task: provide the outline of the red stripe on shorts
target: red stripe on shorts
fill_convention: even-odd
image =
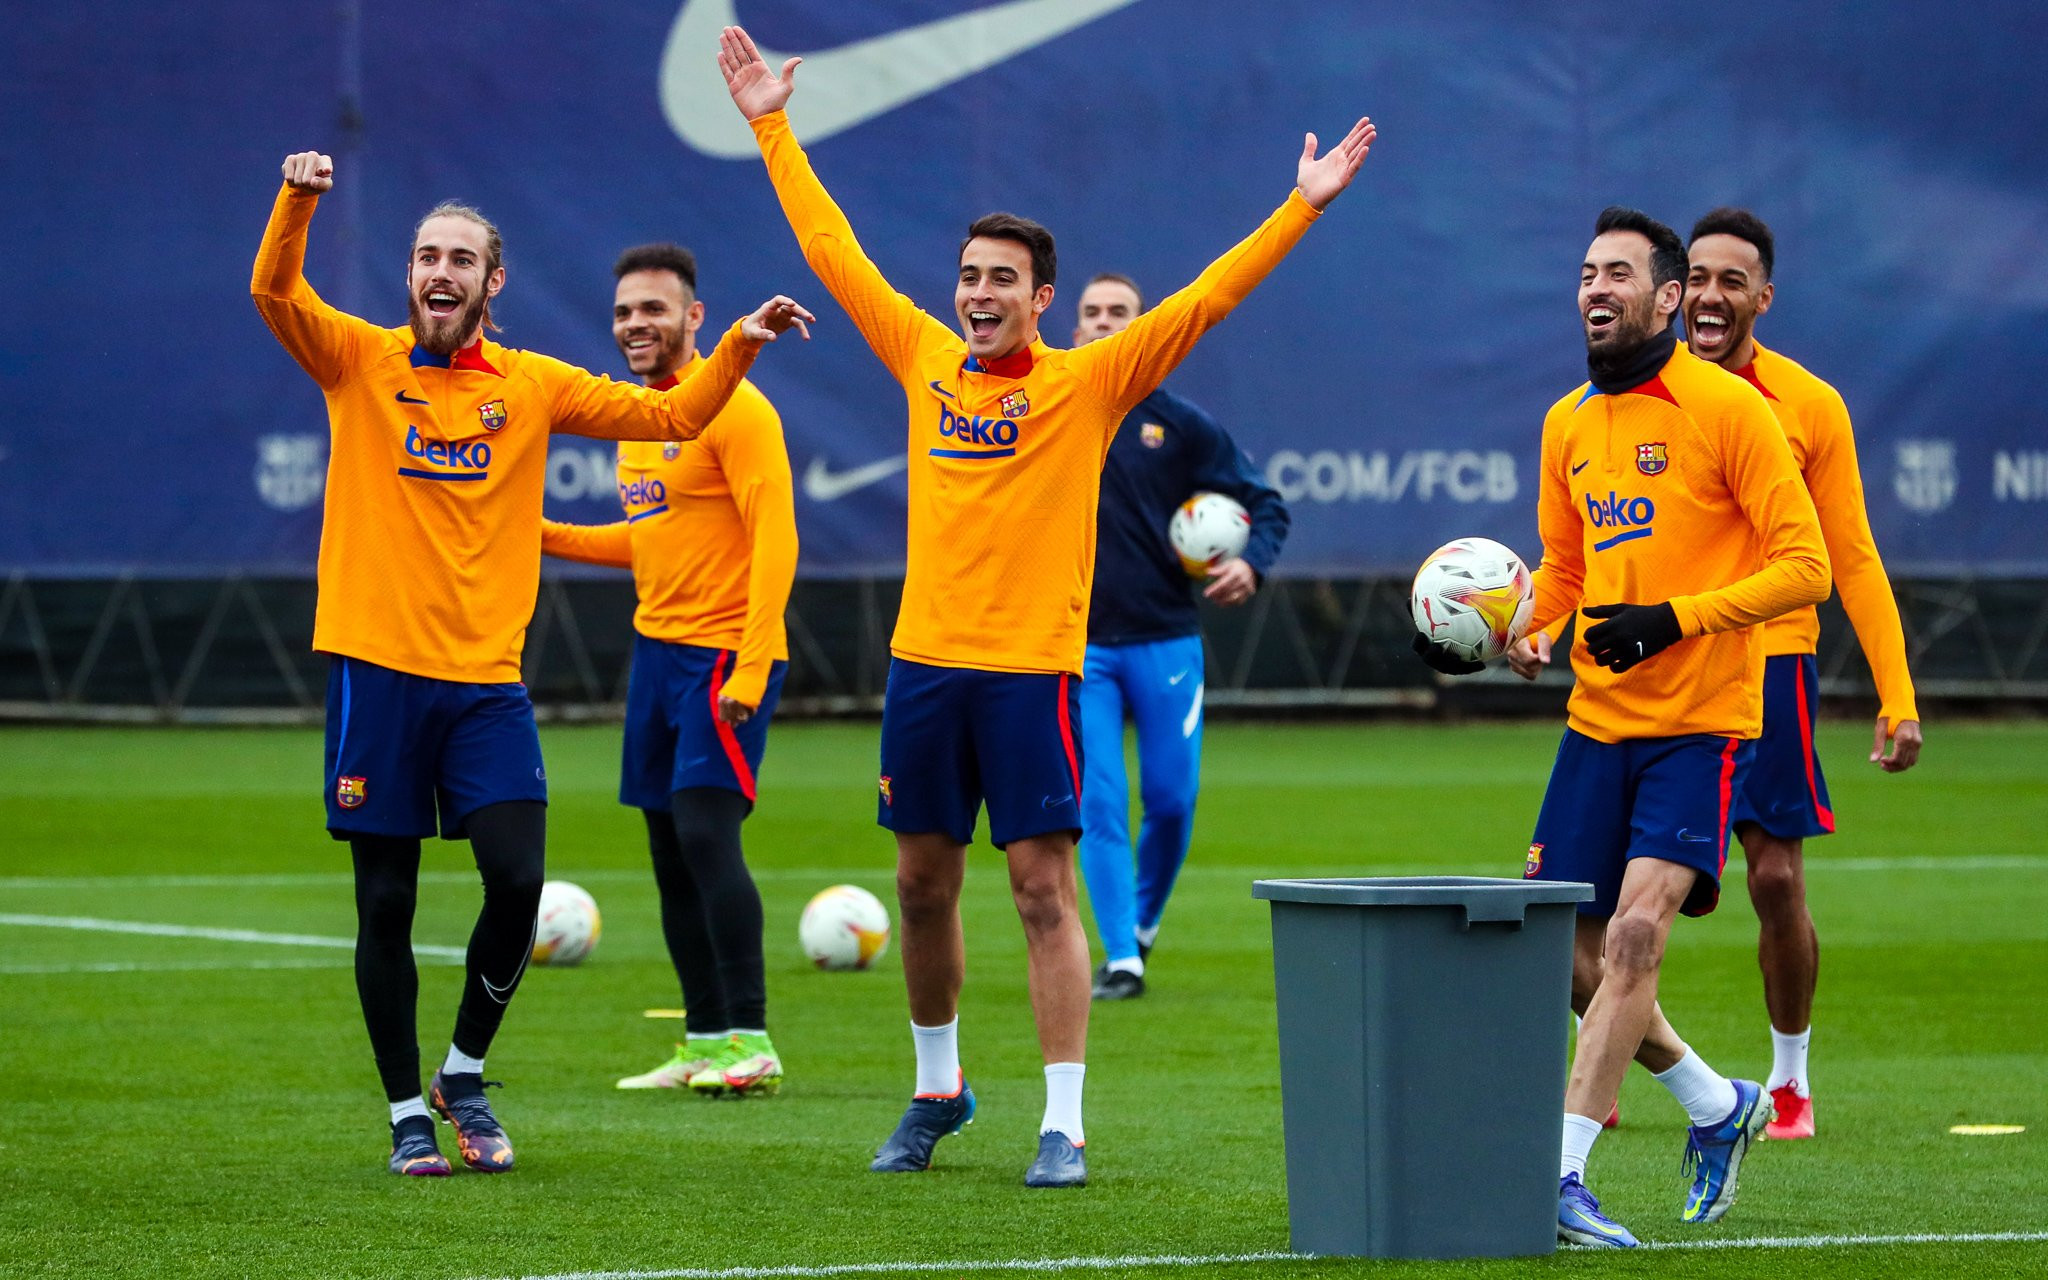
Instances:
[[[1732,788],[1735,772],[1735,757],[1741,744],[1739,739],[1729,738],[1722,751],[1719,790],[1719,868],[1724,872],[1727,859],[1729,814],[1732,800]]]
[[[715,657],[709,692],[710,714],[719,740],[744,796],[752,803],[756,798],[755,780],[735,733],[734,727],[720,717],[719,702],[725,679],[736,662],[736,652],[723,650]]]
[[[1813,743],[1812,723],[1802,663],[1795,671],[1800,738],[1809,792],[1820,823],[1825,831],[1832,833],[1836,827],[1832,811],[1821,802],[1818,792],[1816,773],[1816,758]]]
[[[1059,679],[1058,700],[1058,721],[1062,742],[1073,783],[1075,799],[1078,806],[1081,794],[1081,781],[1068,706],[1069,674],[1062,672]]]

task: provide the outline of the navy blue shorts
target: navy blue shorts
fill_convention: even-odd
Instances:
[[[987,806],[992,844],[1000,848],[1015,840],[1062,831],[1078,834],[1081,828],[1078,678],[1062,673],[1011,673],[933,666],[897,658],[891,661],[882,725],[878,823],[901,834],[943,832],[962,845],[972,842],[979,807]]]
[[[637,635],[627,695],[620,803],[642,809],[668,811],[673,793],[688,788],[713,788],[737,791],[753,803],[768,730],[786,671],[786,661],[773,662],[760,704],[742,725],[727,725],[716,716],[719,697],[737,662],[734,651],[667,642]]]
[[[1562,740],[1529,849],[1523,876],[1529,879],[1588,882],[1595,886],[1595,899],[1579,905],[1581,915],[1612,916],[1629,859],[1650,857],[1691,867],[1700,874],[1681,910],[1694,916],[1710,913],[1718,903],[1720,878],[1725,865],[1734,783],[1754,744],[1745,740],[1704,734],[1603,743],[1568,728]]]
[[[547,786],[532,706],[524,684],[456,682],[398,672],[357,658],[332,656],[326,704],[325,753],[327,826],[338,840],[357,833],[426,839],[438,830],[445,839],[463,839],[465,818],[485,806],[506,801],[547,801]]]
[[[1813,723],[1818,701],[1817,663],[1813,654],[1768,656],[1765,667],[1763,732],[1751,761],[1739,774],[1733,816],[1735,828],[1751,823],[1780,839],[1801,839],[1833,833],[1836,827],[1825,779],[1814,748]]]

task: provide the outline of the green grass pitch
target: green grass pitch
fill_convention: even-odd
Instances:
[[[1652,1241],[2034,1233],[2035,1239],[1658,1251],[1459,1265],[1216,1259],[1288,1248],[1267,913],[1248,888],[1261,875],[1431,872],[1518,875],[1558,725],[1212,725],[1195,850],[1162,934],[1146,999],[1094,1011],[1087,1096],[1092,1185],[1076,1193],[1024,1190],[1043,1085],[1025,996],[1022,942],[996,852],[974,850],[964,903],[969,953],[962,1050],[983,1109],[927,1176],[873,1177],[864,1165],[906,1099],[911,1059],[895,950],[870,974],[817,974],[798,955],[794,922],[809,893],[844,880],[893,900],[890,840],[873,826],[875,726],[790,724],[775,729],[747,844],[765,896],[772,1026],[790,1073],[780,1098],[736,1104],[614,1091],[613,1079],[657,1063],[678,1025],[642,1016],[679,1000],[660,940],[638,818],[615,805],[616,728],[549,728],[551,873],[592,889],[606,914],[602,946],[583,968],[531,972],[489,1060],[495,1103],[519,1149],[516,1174],[413,1181],[385,1174],[385,1121],[344,949],[40,927],[24,917],[111,919],[348,939],[353,925],[344,851],[321,832],[319,737],[308,731],[0,729],[0,1276],[475,1276],[920,1263],[1183,1256],[1202,1262],[1120,1266],[1093,1275],[1286,1278],[1331,1275],[1982,1276],[2048,1272],[2048,725],[1933,723],[1920,769],[1888,778],[1863,762],[1869,731],[1859,719],[1822,735],[1842,833],[1815,845],[1809,882],[1824,952],[1814,1057],[1821,1137],[1754,1151],[1735,1210],[1716,1228],[1681,1227],[1683,1117],[1655,1082],[1633,1070],[1623,1095],[1624,1125],[1595,1148],[1592,1183],[1615,1216]],[[1760,1077],[1770,1053],[1738,854],[1720,912],[1676,926],[1662,996],[1682,1034],[1722,1071]],[[464,845],[430,845],[415,939],[461,945],[478,901]],[[446,1047],[460,971],[444,961],[423,966],[421,1047],[431,1063]],[[2025,1124],[2018,1137],[1952,1137],[1963,1122]]]

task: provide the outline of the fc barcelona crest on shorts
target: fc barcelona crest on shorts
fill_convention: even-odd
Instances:
[[[882,802],[886,805],[893,805],[892,788],[892,778],[885,775],[879,778],[879,792]]]
[[[1020,389],[1004,393],[999,400],[1002,416],[1013,419],[1020,418],[1028,414],[1030,406],[1026,393]]]
[[[483,426],[489,431],[496,432],[506,424],[507,416],[503,399],[488,402],[479,407],[479,415]]]
[[[1529,846],[1525,861],[1524,878],[1533,878],[1540,873],[1542,865],[1542,856],[1544,845],[1540,843],[1533,843]]]
[[[343,776],[338,778],[336,798],[339,805],[345,809],[353,809],[361,806],[366,801],[366,776]]]
[[[1140,430],[1140,438],[1143,445],[1151,449],[1157,449],[1163,445],[1165,438],[1165,427],[1161,424],[1148,422],[1142,424]]]
[[[1636,465],[1641,473],[1647,475],[1656,475],[1662,473],[1668,466],[1665,442],[1641,443],[1637,447]]]
[[[679,456],[681,446],[679,442],[671,441],[663,443],[662,456],[665,461],[673,461]]]

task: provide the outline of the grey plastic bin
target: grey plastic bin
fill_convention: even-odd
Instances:
[[[1306,1253],[1395,1258],[1440,1258],[1533,1255],[1554,1252],[1557,1172],[1565,1081],[1575,903],[1592,898],[1591,885],[1471,877],[1257,880],[1253,896],[1271,902],[1291,1244]]]

